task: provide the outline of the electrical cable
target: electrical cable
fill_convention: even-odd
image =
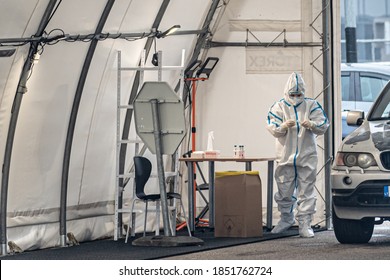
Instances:
[[[46,28],[48,24],[51,20],[54,15],[62,2],[62,0],[60,0],[57,4],[57,5],[52,12],[52,13],[49,18],[48,21],[47,21],[44,29]]]

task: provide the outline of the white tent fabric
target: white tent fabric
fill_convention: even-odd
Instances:
[[[321,37],[308,25],[314,21],[314,28],[322,31],[321,19],[313,21],[322,9],[322,1],[300,0],[257,1],[173,0],[169,1],[155,0],[63,0],[57,1],[43,36],[50,37],[58,35],[82,35],[94,34],[106,6],[112,4],[101,34],[117,34],[118,38],[101,36],[93,55],[82,92],[72,144],[67,187],[67,231],[73,233],[80,242],[113,236],[114,219],[116,124],[117,52],[121,50],[123,66],[137,66],[149,34],[163,3],[169,3],[158,26],[160,32],[178,23],[183,31],[201,30],[210,8],[217,1],[218,6],[210,27],[212,41],[227,42],[283,42],[283,36],[277,37],[284,25],[288,42],[321,42]],[[19,112],[12,149],[7,197],[7,240],[12,240],[25,250],[53,247],[60,245],[59,226],[59,212],[65,143],[75,94],[92,39],[79,40],[77,36],[70,40],[61,39],[38,45],[39,60],[32,67]],[[203,48],[199,59],[209,56],[219,57],[220,61],[209,80],[199,84],[198,92],[197,127],[198,150],[206,149],[207,133],[214,130],[214,148],[221,151],[221,155],[231,156],[234,144],[244,144],[248,155],[267,157],[274,157],[274,142],[265,129],[266,113],[272,102],[282,97],[282,88],[290,72],[279,68],[271,74],[262,72],[260,65],[254,73],[248,69],[252,51],[260,57],[268,50],[277,54],[292,50],[293,55],[299,55],[298,62],[310,89],[309,96],[316,97],[323,89],[323,77],[310,65],[321,52],[321,46],[293,48],[233,47],[227,45],[208,49]],[[48,5],[54,2],[49,0],[14,1],[0,0],[0,50],[15,49],[13,56],[0,58],[0,160],[4,160],[13,104],[23,66],[28,56],[30,44]],[[146,63],[150,65],[151,55],[160,49],[163,54],[163,65],[180,65],[181,53],[185,49],[187,64],[193,54],[195,44],[200,35],[190,32],[155,40]],[[123,74],[121,87],[124,102],[128,101],[134,81],[135,71]],[[179,71],[163,73],[163,79],[174,88],[180,79]],[[265,164],[256,164],[253,168],[261,170],[263,183],[263,197],[266,197]],[[119,38],[121,34],[143,34],[145,38]],[[133,150],[129,147],[125,167],[130,167]],[[220,169],[236,169],[240,166],[226,164]],[[156,80],[155,75],[147,73],[144,80]],[[317,188],[323,193],[322,173]],[[132,193],[130,184],[125,193],[127,200]],[[317,221],[324,220],[323,211],[319,210]],[[322,70],[322,60],[317,60],[314,64]],[[320,199],[318,209],[325,208]],[[185,193],[184,177],[182,184]],[[3,185],[5,179],[1,173]]]

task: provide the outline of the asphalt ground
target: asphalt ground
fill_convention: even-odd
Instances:
[[[34,252],[6,257],[1,259],[1,279],[23,278],[45,280],[50,280],[54,277],[62,279],[150,279],[196,279],[200,278],[214,280],[237,279],[246,279],[263,276],[269,279],[278,280],[322,277],[340,279],[387,279],[390,262],[390,222],[375,227],[374,233],[369,243],[365,244],[339,244],[332,230],[317,230],[314,238],[301,238],[297,234],[281,235],[274,238],[237,245],[232,244],[218,249],[208,249],[196,252],[146,260],[142,258],[132,259],[123,259],[123,242],[104,241],[111,247],[103,247],[112,251],[112,244],[116,244],[118,251],[110,253],[116,255],[115,260],[109,261],[107,257],[107,249],[104,255],[99,251],[103,257],[97,258],[95,245],[102,246],[99,242],[94,242],[91,252],[86,251],[88,244],[67,248],[49,250],[59,252],[56,254],[44,252],[46,258],[36,258],[41,252]],[[147,270],[154,271],[173,272],[169,274],[158,275],[141,274]],[[73,258],[62,260],[66,249],[74,253]],[[62,257],[56,261],[49,261],[57,255]],[[133,247],[127,246],[129,253]],[[183,274],[185,270],[193,274]],[[129,270],[128,275],[122,272]],[[84,257],[90,253],[89,258]]]
[[[268,240],[264,242],[254,243],[224,248],[193,253],[165,258],[167,260],[390,260],[390,222],[386,222],[381,225],[376,225],[374,229],[374,233],[368,244],[340,244],[335,237],[333,230],[327,230],[316,232],[314,238],[302,238],[298,236],[294,236],[277,239]]]

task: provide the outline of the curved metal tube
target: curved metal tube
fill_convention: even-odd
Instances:
[[[66,219],[67,197],[68,181],[70,161],[75,126],[79,109],[80,102],[82,95],[85,83],[89,70],[90,66],[98,41],[99,40],[92,40],[87,53],[77,87],[74,99],[71,113],[68,128],[66,140],[64,153],[62,175],[61,186],[60,209],[60,242],[61,246],[66,246]],[[96,28],[95,33],[101,33],[103,29],[105,23],[108,17],[115,0],[108,0],[102,15]]]
[[[2,255],[7,255],[7,208],[8,188],[10,169],[13,145],[17,122],[20,108],[24,93],[27,91],[27,82],[33,62],[33,58],[39,45],[39,41],[31,43],[28,55],[23,67],[19,81],[16,94],[13,103],[6,144],[3,165],[1,190],[0,235],[1,249]],[[51,17],[51,15],[55,7],[57,0],[52,0],[48,3],[35,36],[42,36],[43,33]]]

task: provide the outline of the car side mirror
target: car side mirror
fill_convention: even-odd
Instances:
[[[364,111],[349,111],[347,114],[347,124],[351,126],[360,126],[363,122],[365,117],[364,115]]]

